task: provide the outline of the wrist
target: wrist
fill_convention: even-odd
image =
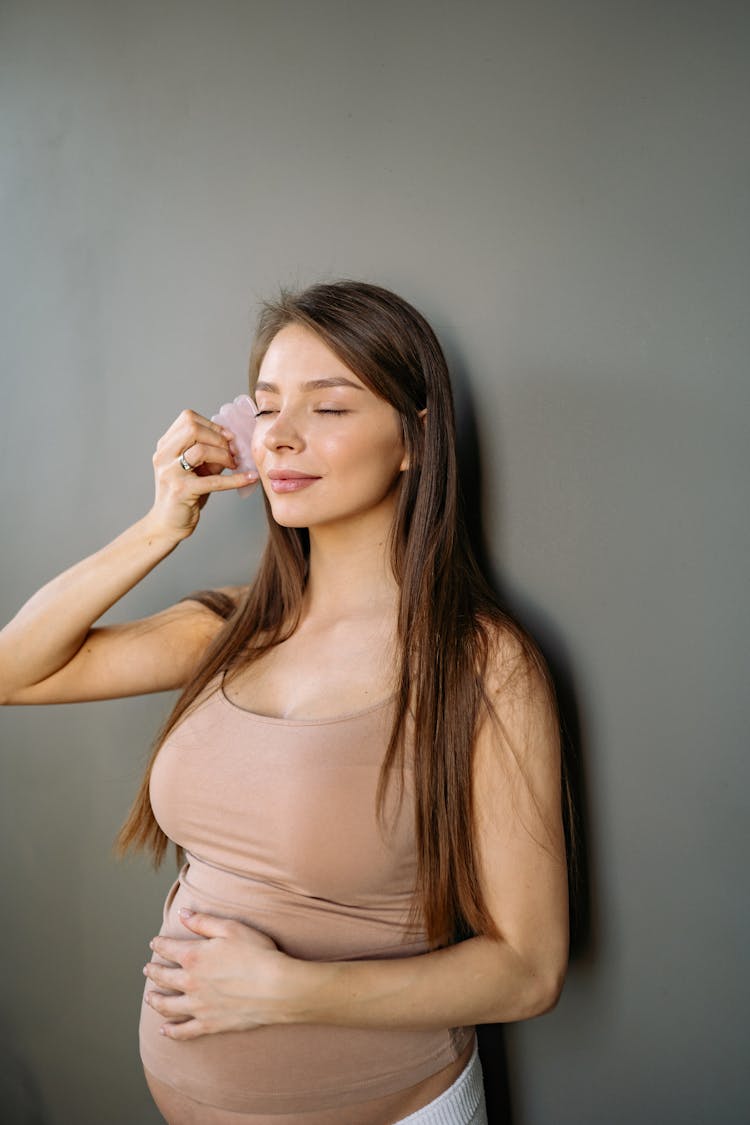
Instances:
[[[166,527],[152,508],[135,526],[145,539],[148,546],[157,550],[166,555],[176,548],[181,542],[191,534],[192,529],[177,530],[173,527]]]
[[[334,964],[307,961],[283,955],[283,960],[278,963],[279,974],[276,982],[277,1008],[275,1022],[285,1024],[311,1024],[320,1022],[319,1014],[323,1008],[321,1001],[328,981],[335,970]]]

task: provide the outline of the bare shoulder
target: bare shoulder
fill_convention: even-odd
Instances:
[[[202,658],[207,648],[232,618],[240,606],[248,590],[248,586],[233,585],[194,591],[160,614],[144,620],[143,624],[157,629],[162,647],[166,646],[170,651],[174,668],[181,668],[180,681],[186,681]]]
[[[239,606],[244,600],[249,590],[249,583],[242,585],[227,585],[218,588],[218,592],[230,598],[236,606]]]
[[[492,622],[482,621],[481,627],[487,639],[487,660],[484,672],[484,688],[490,702],[497,705],[503,700],[517,704],[522,701],[555,707],[554,687],[544,658],[535,643],[527,636],[506,622]]]
[[[182,599],[182,603],[188,603],[199,606],[216,617],[226,620],[233,616],[244,601],[249,589],[249,585],[229,585],[220,587],[196,590]]]
[[[479,728],[477,744],[477,763],[480,768],[490,768],[490,760],[496,756],[498,745],[503,744],[511,753],[505,758],[524,773],[530,768],[558,775],[560,753],[560,725],[554,685],[543,657],[534,643],[508,624],[491,622],[482,625],[487,639],[487,659],[484,674],[484,689],[487,706]]]

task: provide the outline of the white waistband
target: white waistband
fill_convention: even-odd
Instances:
[[[472,1054],[465,1068],[451,1086],[428,1104],[400,1121],[397,1125],[487,1125],[482,1069],[478,1053],[476,1038]]]

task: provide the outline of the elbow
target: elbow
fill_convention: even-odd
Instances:
[[[6,685],[0,683],[0,707],[10,706],[18,703],[17,694],[12,691],[7,689]]]
[[[511,996],[505,990],[502,998],[496,997],[486,1018],[481,1018],[476,1022],[502,1023],[526,1021],[545,1014],[553,1010],[559,1001],[563,990],[568,962],[538,964],[518,961]]]
[[[509,1006],[506,1000],[504,1013],[497,1013],[496,1022],[520,1022],[541,1016],[553,1010],[559,1002],[564,986],[567,968],[567,959],[549,955],[544,958],[519,958],[517,962],[514,993],[514,997]]]
[[[563,990],[565,978],[564,971],[539,982],[537,997],[534,1009],[530,1014],[530,1018],[543,1015],[553,1010],[557,1005]]]
[[[553,1010],[558,1003],[562,993],[566,977],[567,963],[555,966],[547,966],[533,973],[530,979],[530,986],[527,998],[527,1010],[523,1018],[532,1018],[543,1015]]]

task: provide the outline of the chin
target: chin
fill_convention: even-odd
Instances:
[[[280,503],[277,502],[277,496],[269,497],[270,516],[277,525],[293,528],[307,527],[309,523],[309,513],[305,513],[302,506],[298,506],[296,511],[295,506],[284,502]]]
[[[299,519],[293,519],[290,517],[279,517],[272,515],[273,522],[279,526],[294,529],[308,529],[310,524]]]

